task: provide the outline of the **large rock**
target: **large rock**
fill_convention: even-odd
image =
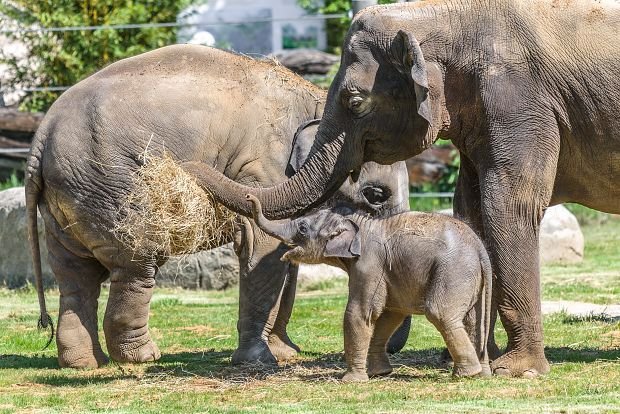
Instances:
[[[308,264],[302,264],[299,269],[298,278],[298,283],[302,285],[308,285],[334,279],[347,278],[347,273],[339,268],[323,264],[310,265]]]
[[[446,146],[439,146],[435,145],[416,156],[406,160],[409,177],[409,182],[411,186],[417,187],[427,183],[436,183],[448,170],[448,166],[453,164],[458,154],[458,150],[451,144]]]
[[[25,205],[25,195],[23,187],[17,187],[0,192],[0,283],[10,288],[19,288],[29,284],[34,284],[33,273],[33,268],[27,232],[27,221]],[[47,250],[44,238],[44,224],[39,214],[38,219],[38,227],[42,261],[44,284],[48,286],[54,285],[54,276],[47,262]]]
[[[187,288],[214,290],[219,290],[227,288],[237,284],[239,276],[239,269],[238,260],[231,244],[214,249],[200,252],[180,258],[173,257],[163,266],[159,270],[157,281],[157,286],[177,286]]]
[[[540,253],[541,263],[577,263],[583,261],[584,249],[584,239],[578,222],[575,216],[567,209],[561,205],[548,208],[541,223],[540,230]]]
[[[28,242],[24,187],[18,187],[0,192],[0,284],[12,288],[20,288],[30,283],[34,285],[32,261]],[[223,289],[238,283],[238,262],[231,245],[227,245],[213,250],[201,252],[181,258],[172,258],[161,268],[157,278],[157,284],[161,286],[176,286],[188,288]],[[47,287],[56,284],[53,274],[47,260],[47,251],[44,234],[44,224],[42,218],[38,216],[38,225],[44,283]]]
[[[340,61],[340,57],[317,50],[311,49],[295,49],[291,50],[286,50],[278,53],[273,56],[279,63],[298,74],[303,75],[307,75],[316,74],[323,75],[327,74],[333,65]]]
[[[557,205],[547,209],[541,222],[539,242],[541,264],[558,263],[577,263],[583,261],[584,249],[584,238],[578,222],[576,218],[568,209],[561,205]],[[452,215],[453,213],[451,209],[438,211],[443,214]]]

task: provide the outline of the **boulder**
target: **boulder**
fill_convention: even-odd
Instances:
[[[25,205],[25,193],[23,187],[16,187],[0,192],[0,284],[12,288],[23,287],[29,283],[34,285],[33,268],[27,232],[27,221]],[[44,234],[44,222],[39,214],[38,219],[39,242],[40,241],[44,285],[51,287],[54,283],[54,276],[47,262],[47,251]]]
[[[561,205],[549,207],[546,211],[540,227],[540,258],[541,264],[548,263],[577,263],[583,261],[584,249],[584,238],[577,220],[575,216],[565,207]]]
[[[334,279],[347,278],[347,273],[339,268],[323,264],[317,264],[313,265],[307,264],[302,264],[299,269],[298,278],[298,284],[303,285],[308,285]]]
[[[416,156],[406,160],[410,185],[416,187],[420,186],[426,183],[436,183],[448,170],[448,166],[453,164],[458,154],[458,150],[451,144],[440,146],[435,145]]]
[[[584,238],[577,220],[575,216],[565,207],[561,205],[548,207],[541,222],[539,242],[541,264],[558,263],[577,263],[583,261],[584,249]],[[438,211],[440,213],[450,215],[454,214],[451,209]]]
[[[323,75],[327,74],[333,65],[341,60],[338,56],[326,53],[318,50],[310,49],[294,49],[292,50],[286,50],[278,53],[273,56],[279,63],[298,74],[303,75]]]
[[[232,286],[238,284],[239,274],[239,267],[238,260],[231,243],[227,245],[214,249],[200,252],[182,257],[172,257],[160,268],[157,277],[157,286],[176,286],[186,288],[214,290],[221,290]]]
[[[32,263],[30,250],[28,242],[24,187],[17,187],[0,192],[0,284],[12,288],[19,288],[29,284],[34,284]],[[238,283],[238,261],[231,244],[215,249],[201,252],[181,258],[171,258],[166,264],[161,267],[157,277],[157,285],[162,286],[177,286],[186,288],[223,289]],[[49,287],[55,285],[55,279],[47,260],[47,251],[44,234],[44,223],[39,214],[38,219],[38,225],[44,285]]]

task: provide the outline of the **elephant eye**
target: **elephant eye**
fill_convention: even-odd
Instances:
[[[360,96],[356,95],[350,97],[348,102],[349,106],[350,109],[355,112],[355,111],[359,111],[359,110],[362,105],[364,101],[364,99]]]

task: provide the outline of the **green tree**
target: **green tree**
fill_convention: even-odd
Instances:
[[[24,42],[29,50],[29,56],[24,62],[0,53],[0,63],[8,63],[13,79],[4,86],[9,88],[42,86],[71,86],[97,70],[117,60],[173,43],[176,38],[176,28],[143,28],[139,29],[108,29],[49,32],[34,31],[8,34],[8,38]],[[20,28],[48,28],[74,26],[92,26],[137,23],[175,22],[178,13],[191,0],[2,0],[0,4],[0,19],[7,18],[17,23]],[[47,91],[29,94],[22,103],[22,108],[35,111],[47,109],[61,93]]]
[[[352,0],[297,0],[298,4],[310,13],[335,14],[348,13],[352,7]],[[346,33],[352,20],[348,17],[344,17],[339,19],[329,19],[326,23],[328,51],[339,53],[341,47]],[[397,0],[378,0],[379,4],[393,3]]]

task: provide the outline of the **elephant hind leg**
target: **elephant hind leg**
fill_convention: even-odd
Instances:
[[[104,329],[108,351],[112,359],[118,362],[129,362],[138,363],[158,360],[161,355],[158,347],[152,340],[148,331],[148,325],[150,302],[155,284],[156,265],[152,259],[121,258],[112,255],[108,252],[96,251],[95,255],[116,259],[117,263],[105,263],[110,269],[110,291],[104,319]]]
[[[425,315],[441,334],[446,344],[451,357],[454,362],[453,376],[474,376],[480,374],[483,370],[479,357],[479,353],[473,344],[466,326],[471,324],[469,320],[476,319],[476,313],[468,315],[471,305],[467,306],[463,299],[473,296],[473,288],[467,284],[452,285],[441,282],[446,281],[468,280],[468,275],[462,275],[451,277],[443,273],[441,269],[431,285],[427,293]]]
[[[60,293],[60,300],[59,315],[56,340],[58,349],[58,359],[61,367],[80,368],[96,368],[106,364],[108,360],[101,347],[98,336],[98,322],[97,318],[98,300],[101,284],[108,276],[108,272],[96,259],[80,257],[70,251],[54,237],[52,233],[48,232],[46,239],[49,255],[49,263],[56,277]]]

